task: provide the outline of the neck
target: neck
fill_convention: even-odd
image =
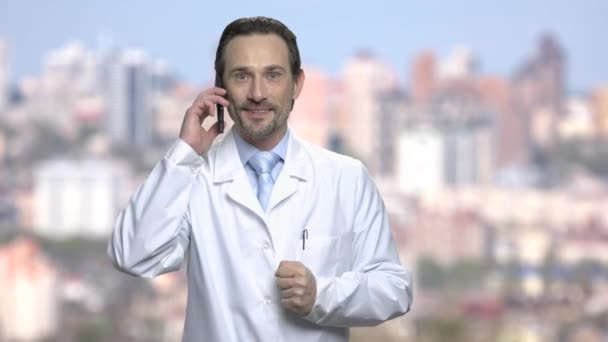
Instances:
[[[282,128],[271,135],[267,137],[262,137],[258,138],[245,134],[238,127],[234,127],[237,128],[237,132],[245,141],[259,149],[259,150],[266,151],[272,150],[283,138],[287,132],[287,128]]]

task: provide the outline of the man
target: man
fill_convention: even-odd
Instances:
[[[286,123],[305,80],[295,36],[289,29],[277,20],[261,17],[238,19],[228,25],[221,36],[216,55],[215,68],[224,88],[216,87],[201,92],[186,112],[178,139],[133,196],[128,206],[119,215],[107,251],[116,268],[133,275],[151,277],[178,269],[187,255],[188,259],[188,303],[183,341],[348,341],[348,327],[374,325],[406,313],[412,304],[411,276],[400,264],[382,200],[364,167],[359,161],[307,144],[295,137]],[[204,120],[213,115],[218,104],[227,108],[235,125],[220,139],[217,122],[207,130],[201,127]]]

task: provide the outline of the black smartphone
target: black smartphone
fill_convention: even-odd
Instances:
[[[224,108],[221,104],[216,104],[216,115],[218,126],[219,133],[223,133],[225,124],[224,117]],[[221,76],[219,73],[216,73],[215,82],[215,86],[222,88],[223,88]]]

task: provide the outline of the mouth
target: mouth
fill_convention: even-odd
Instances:
[[[268,108],[244,108],[242,111],[246,113],[248,117],[255,118],[262,118],[272,113],[272,109]]]

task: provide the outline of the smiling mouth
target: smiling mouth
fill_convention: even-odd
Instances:
[[[244,109],[244,111],[248,113],[251,116],[257,117],[258,116],[264,116],[271,112],[273,110],[269,109]]]

